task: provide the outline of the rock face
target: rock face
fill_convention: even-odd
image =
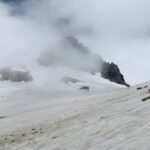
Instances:
[[[128,87],[130,87],[130,85],[126,83],[124,77],[121,73],[118,66],[116,64],[112,63],[103,62],[102,66],[101,75],[103,78],[108,79],[113,82],[124,85]]]
[[[127,86],[128,88],[130,85],[126,83],[124,77],[120,71],[119,67],[117,67],[119,66],[113,63],[114,62],[110,63],[109,63],[103,60],[102,59],[101,57],[90,52],[90,50],[76,39],[77,38],[72,37],[68,37],[63,40],[67,43],[68,43],[77,49],[77,50],[85,55],[89,54],[90,56],[91,54],[91,58],[94,57],[96,61],[97,62],[99,63],[96,71],[95,69],[90,71],[92,73],[100,72],[102,77],[116,83]],[[89,60],[90,62],[90,59]]]
[[[96,60],[97,58],[97,62],[101,63],[100,68],[94,72],[92,73],[100,72],[102,77],[116,83],[127,86],[128,87],[131,85],[127,84],[124,78],[124,77],[120,71],[119,66],[113,63],[104,62],[106,61],[102,60],[102,58],[97,55],[93,54],[89,51],[87,47],[86,47],[76,39],[73,37],[69,37],[67,38],[66,39],[67,43],[68,42],[79,50],[83,53],[85,54],[89,53],[95,57]]]

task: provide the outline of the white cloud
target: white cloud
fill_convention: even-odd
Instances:
[[[30,0],[25,3],[23,8],[25,9],[24,16],[11,16],[10,12],[13,8],[0,3],[0,61],[1,65],[21,63],[27,63],[37,58],[40,52],[48,48],[51,43],[55,41],[55,39],[71,34],[76,36],[87,45],[96,53],[101,54],[104,58],[117,63],[125,76],[130,83],[137,83],[149,80],[150,72],[149,57],[150,42],[149,38],[150,32],[150,21],[149,17],[150,11],[149,7],[150,5],[150,1],[146,0],[98,0],[38,0],[40,1]]]

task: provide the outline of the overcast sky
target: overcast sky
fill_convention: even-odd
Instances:
[[[150,0],[73,0],[28,0],[20,5],[13,4],[7,5],[6,3],[0,2],[0,66],[16,64],[27,64],[35,60],[42,51],[49,48],[50,45],[56,40],[68,35],[73,35],[79,39],[94,52],[103,56],[105,60],[112,61],[118,64],[128,83],[134,84],[146,81],[148,81],[150,76],[150,58],[149,60],[150,52],[150,21],[149,17],[150,11]]]

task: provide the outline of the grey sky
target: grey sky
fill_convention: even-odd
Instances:
[[[94,52],[100,54],[107,60],[116,62],[125,76],[128,82],[132,84],[143,82],[149,80],[150,72],[150,62],[149,58],[150,54],[150,21],[149,17],[150,11],[150,1],[148,0],[99,0],[40,0],[38,1],[30,0],[20,7],[23,15],[19,15],[11,16],[12,12],[14,12],[13,7],[0,3],[0,61],[1,65],[18,64],[25,64],[31,62],[36,59],[40,52],[48,48],[55,40],[70,34],[77,37]]]

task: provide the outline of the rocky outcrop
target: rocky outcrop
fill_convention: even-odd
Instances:
[[[112,63],[108,63],[102,59],[99,55],[93,53],[85,46],[74,37],[70,36],[65,38],[59,43],[58,43],[56,47],[52,48],[54,50],[51,50],[43,52],[38,60],[38,62],[40,65],[48,67],[49,66],[66,66],[75,69],[84,71],[89,72],[93,74],[100,72],[102,77],[116,83],[124,85],[128,87],[130,86],[125,82],[125,81],[124,77],[120,71],[119,67],[116,64]]]
[[[22,81],[27,82],[34,80],[33,79],[29,72],[24,71],[20,71],[12,70],[8,68],[2,68],[4,69],[0,69],[0,77],[1,75],[0,79],[1,81],[5,81],[20,82]]]
[[[76,50],[77,50],[81,53],[85,55],[90,54],[91,58],[95,58],[95,61],[99,63],[96,64],[98,65],[97,70],[93,69],[95,70],[88,70],[92,73],[100,72],[102,77],[116,83],[124,85],[128,87],[131,85],[127,84],[124,78],[124,77],[120,71],[119,67],[117,67],[119,66],[113,63],[114,62],[110,63],[109,63],[103,60],[101,57],[90,52],[90,50],[76,39],[77,38],[72,37],[68,37],[64,39],[64,43],[69,43],[71,46],[76,48]],[[89,60],[90,62],[90,59]]]
[[[120,71],[119,67],[115,64],[113,63],[111,63],[103,62],[101,72],[101,76],[104,78],[116,83],[124,85],[128,87],[131,85],[127,84],[124,78],[124,77]]]

